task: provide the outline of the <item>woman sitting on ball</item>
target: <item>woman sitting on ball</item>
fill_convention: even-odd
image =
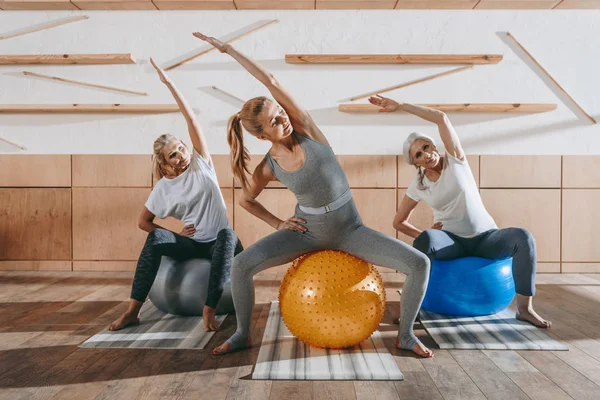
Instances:
[[[376,265],[392,268],[407,275],[401,306],[401,320],[396,346],[413,352],[424,357],[431,357],[433,353],[421,343],[413,333],[413,325],[425,293],[429,274],[430,261],[425,255],[396,239],[364,226],[355,206],[347,179],[325,136],[309,115],[273,76],[259,65],[236,50],[214,38],[195,33],[196,37],[206,41],[222,52],[229,54],[268,89],[275,100],[259,97],[248,100],[239,112],[232,116],[229,122],[228,139],[231,149],[233,172],[244,188],[239,205],[278,230],[255,243],[235,258],[231,278],[233,299],[237,318],[237,331],[224,344],[214,349],[213,354],[222,354],[250,346],[250,330],[254,300],[253,276],[263,270],[287,263],[309,252],[326,249],[343,251]],[[261,205],[256,199],[270,181],[278,180],[294,193],[298,202],[294,216],[286,220],[279,219]],[[243,144],[243,128],[257,138],[271,143],[271,148],[249,179],[246,175],[249,155]]]
[[[139,323],[139,312],[148,294],[157,275],[162,256],[168,256],[180,261],[196,258],[212,259],[208,285],[208,293],[202,313],[205,331],[217,330],[219,326],[216,320],[216,306],[222,294],[224,285],[229,278],[233,257],[242,251],[242,245],[230,226],[225,203],[220,190],[214,166],[208,150],[206,140],[199,124],[192,110],[168,76],[151,59],[151,63],[157,71],[162,82],[169,88],[186,120],[194,152],[190,154],[185,144],[173,135],[163,134],[154,143],[154,175],[157,181],[146,203],[139,220],[139,227],[149,233],[137,264],[128,309],[121,317],[109,325],[109,330],[119,330],[128,325]],[[162,218],[173,217],[183,221],[186,225],[179,234],[162,228],[154,223],[155,216]]]
[[[535,292],[536,250],[534,237],[525,229],[521,228],[498,229],[494,221],[484,207],[471,171],[457,135],[448,118],[443,112],[430,108],[403,103],[379,96],[368,99],[372,104],[382,107],[381,112],[405,111],[436,124],[446,151],[444,156],[440,155],[432,138],[420,133],[411,133],[403,145],[403,154],[406,162],[416,167],[419,175],[409,186],[396,214],[393,224],[396,229],[409,236],[415,238],[414,247],[426,254],[431,259],[447,260],[471,256],[493,259],[513,257],[513,274],[517,296],[517,319],[526,321],[545,329],[552,324],[540,317],[533,309],[532,298]],[[408,222],[409,218],[419,201],[424,201],[433,209],[435,222],[432,229],[421,231]]]

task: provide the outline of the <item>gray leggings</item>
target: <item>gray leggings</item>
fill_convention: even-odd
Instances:
[[[472,238],[463,238],[446,231],[433,229],[426,230],[414,240],[414,247],[424,253],[432,259],[447,260],[470,256],[494,259],[508,257],[513,257],[513,278],[515,283],[516,293],[527,296],[535,295],[536,249],[535,240],[528,230],[521,228],[507,228],[505,229],[494,229],[480,234]]]
[[[231,276],[233,298],[237,319],[237,330],[229,340],[234,349],[245,347],[249,337],[255,293],[253,279],[254,275],[266,269],[287,263],[308,252],[325,249],[339,250],[353,255],[375,265],[391,268],[407,275],[403,289],[401,308],[400,328],[398,334],[401,347],[411,349],[418,341],[413,332],[413,325],[420,307],[428,283],[430,263],[428,258],[422,253],[398,240],[364,226],[353,201],[352,199],[338,210],[322,215],[306,214],[296,207],[295,216],[305,220],[308,231],[304,233],[288,230],[282,230],[275,232],[253,244],[234,258]]]

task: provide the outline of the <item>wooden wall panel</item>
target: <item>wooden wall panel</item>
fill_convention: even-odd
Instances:
[[[315,0],[234,0],[237,10],[291,10],[308,9],[315,9]]]
[[[396,188],[397,161],[397,157],[392,155],[341,155],[337,157],[345,173],[349,183],[352,188]]]
[[[398,188],[407,188],[410,184],[417,176],[417,172],[415,167],[410,165],[405,162],[403,156],[398,156]],[[473,173],[476,182],[479,186],[480,164],[480,155],[467,155],[467,159]]]
[[[154,0],[153,2],[159,10],[232,10],[236,9],[233,0],[158,0]]]
[[[352,192],[355,203],[364,224],[370,228],[396,238],[393,222],[396,211],[396,189],[353,189]]]
[[[482,1],[474,8],[478,10],[483,9],[500,9],[505,10],[528,9],[551,9],[557,5],[561,0],[480,0]]]
[[[559,263],[544,263],[538,262],[536,272],[539,273],[560,273],[561,271],[561,264]]]
[[[270,226],[265,222],[254,216],[240,206],[239,201],[242,189],[235,189],[234,198],[234,208],[235,220],[234,229],[245,247],[246,248],[258,240],[275,231],[275,229]],[[257,199],[265,208],[282,220],[290,218],[294,215],[296,202],[295,196],[289,190],[283,189],[265,189]]]
[[[485,155],[480,156],[480,184],[482,188],[561,188],[561,156],[545,155],[540,156],[524,155],[507,156]]]
[[[316,9],[337,9],[348,10],[371,9],[393,9],[396,3],[396,0],[316,0]]]
[[[3,0],[0,3],[0,7],[5,10],[77,10],[79,9],[68,0]]]
[[[555,9],[600,9],[600,0],[564,0],[556,6]]]
[[[82,10],[154,10],[158,9],[154,5],[151,0],[71,0],[72,3]]]
[[[112,260],[116,261],[131,260],[137,260],[146,238],[147,234],[138,228],[138,218],[150,192],[150,188],[73,188],[73,260]]]
[[[600,262],[600,247],[598,237],[600,222],[600,189],[563,189],[563,196],[562,220],[563,238],[563,246],[562,261],[566,263],[577,262]]]
[[[396,9],[473,9],[480,0],[398,0],[396,5]]]
[[[421,230],[426,230],[431,228],[433,224],[433,211],[427,204],[423,202],[419,202],[417,206],[413,212],[409,220],[412,225]],[[398,231],[397,233],[397,237],[404,242],[412,246],[413,244],[414,238],[408,236]],[[399,205],[407,190],[403,189],[398,189],[398,203]]]
[[[0,164],[3,166],[0,170],[0,187],[71,187],[71,155],[0,155]]]
[[[152,172],[151,157],[147,155],[73,155],[73,187],[150,187],[152,183]]]
[[[103,271],[107,272],[124,271],[135,271],[137,265],[137,261],[73,261],[73,271]]]
[[[563,156],[563,180],[562,182],[563,188],[600,188],[600,165],[600,156],[595,155],[591,156]]]
[[[560,262],[560,226],[561,194],[559,189],[481,189],[481,194],[485,207],[494,219],[499,228],[520,227],[528,229],[536,239],[538,262]]]
[[[20,188],[16,189],[0,189],[0,244],[0,260],[71,260],[71,189],[65,188],[57,189],[43,188]]]
[[[562,273],[568,274],[571,273],[577,273],[596,274],[600,274],[600,263],[562,263]]]
[[[71,261],[49,261],[45,260],[37,261],[21,261],[14,260],[10,261],[0,261],[0,270],[5,271],[15,270],[24,271],[71,271]]]

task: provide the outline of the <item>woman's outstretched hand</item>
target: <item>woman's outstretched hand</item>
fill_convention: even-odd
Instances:
[[[399,103],[391,99],[383,97],[379,95],[375,95],[377,96],[372,96],[368,99],[371,104],[381,107],[380,112],[396,112],[400,107]]]
[[[213,46],[218,50],[223,53],[226,52],[227,48],[227,44],[213,37],[207,36],[199,32],[194,32],[193,35],[194,36],[202,40],[207,42]]]
[[[156,70],[160,78],[161,82],[166,83],[170,80],[169,79],[166,74],[164,70],[159,67],[155,62],[152,57],[150,57],[150,61],[152,65]]]

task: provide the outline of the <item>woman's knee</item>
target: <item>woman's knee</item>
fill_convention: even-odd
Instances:
[[[237,236],[233,230],[229,228],[225,228],[220,230],[217,235],[217,241],[225,241],[235,243],[237,240]]]
[[[516,245],[521,246],[526,246],[530,248],[535,248],[535,239],[531,233],[527,229],[523,228],[510,228],[510,236],[512,240]]]

